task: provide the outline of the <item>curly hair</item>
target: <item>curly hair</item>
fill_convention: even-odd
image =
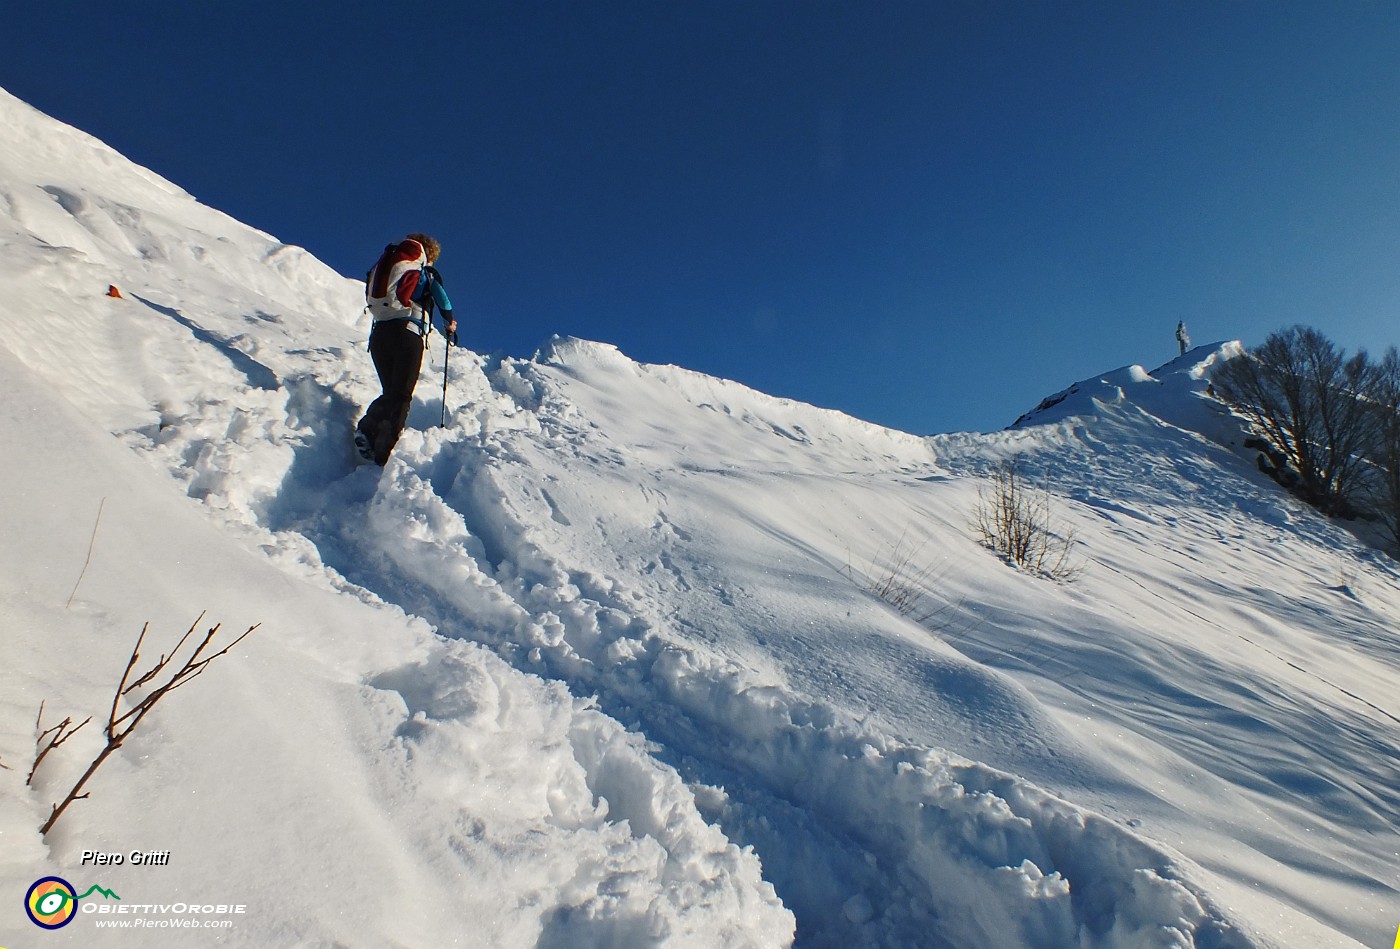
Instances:
[[[407,235],[407,239],[416,241],[422,245],[424,249],[429,263],[435,263],[440,255],[441,247],[439,242],[432,237],[421,233],[412,233]]]

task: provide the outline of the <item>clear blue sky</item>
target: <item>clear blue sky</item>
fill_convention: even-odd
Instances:
[[[1400,4],[1389,2],[986,0],[596,0],[514,0],[409,6],[360,2],[127,3],[67,0],[13,9],[0,84],[45,112],[90,132],[214,206],[313,253],[344,274],[361,277],[385,242],[417,229],[440,237],[443,269],[473,349],[528,355],[553,332],[604,340],[642,361],[678,364],[917,433],[997,429],[1072,380],[1134,362],[1152,368],[1175,355],[1174,326],[1184,318],[1197,343],[1237,337],[1250,344],[1295,321],[1316,326],[1348,349],[1400,343]]]

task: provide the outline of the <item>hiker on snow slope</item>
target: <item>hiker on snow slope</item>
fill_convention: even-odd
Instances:
[[[383,392],[372,402],[357,425],[354,439],[356,450],[363,459],[384,466],[406,423],[432,324],[432,314],[435,306],[447,344],[456,345],[456,326],[451,303],[434,265],[440,253],[440,243],[425,234],[413,233],[399,243],[388,246],[366,278],[366,305],[373,319],[369,345],[371,355]]]

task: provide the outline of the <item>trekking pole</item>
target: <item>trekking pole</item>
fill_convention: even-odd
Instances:
[[[445,429],[447,422],[447,407],[448,367],[452,342],[451,335],[444,325],[444,357],[442,411],[440,427]],[[429,288],[424,297],[424,308],[427,327],[431,332],[433,310],[435,305],[435,300],[431,291],[431,283],[435,281],[441,283],[441,276],[430,264],[424,271],[429,282]]]
[[[446,428],[447,416],[448,363],[451,346],[451,338],[449,333],[444,333],[445,348],[444,353],[443,391],[442,402],[442,418],[440,427]]]
[[[448,366],[451,344],[451,337],[444,327],[444,361],[442,411],[440,427],[445,429],[447,421],[447,406]],[[423,308],[425,323],[428,332],[431,332],[435,302],[430,289],[424,296]],[[429,280],[441,279],[434,267],[428,266],[425,270]],[[426,350],[427,344],[427,337],[425,335],[424,344]]]

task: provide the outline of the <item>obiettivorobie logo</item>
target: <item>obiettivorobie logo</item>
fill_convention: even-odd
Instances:
[[[236,925],[236,919],[248,913],[246,904],[230,902],[176,902],[162,903],[124,900],[116,893],[100,885],[92,885],[81,893],[64,878],[49,875],[35,881],[25,894],[24,902],[27,915],[36,926],[48,930],[55,930],[67,925],[77,916],[89,917],[96,928],[173,929],[230,929]],[[90,899],[95,893],[104,899]]]
[[[80,895],[68,881],[55,876],[49,876],[36,881],[28,890],[25,897],[25,909],[31,921],[41,928],[52,930],[67,925],[76,916],[79,902],[96,892],[108,899],[121,900],[120,896],[105,888],[95,884]]]

